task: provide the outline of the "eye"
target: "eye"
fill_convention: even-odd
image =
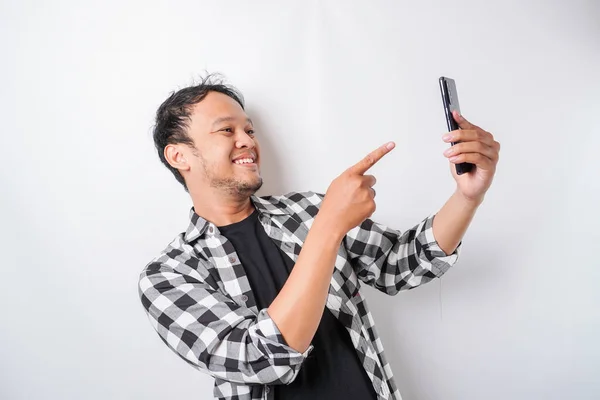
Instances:
[[[231,133],[233,132],[233,129],[231,128],[225,128],[220,130],[223,131]]]
[[[252,129],[251,129],[247,131],[247,134],[253,136],[255,135],[255,131]]]

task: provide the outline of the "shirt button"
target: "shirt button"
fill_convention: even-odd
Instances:
[[[209,232],[212,233],[213,233],[214,230],[212,226],[210,227],[209,228]]]
[[[243,302],[247,302],[248,301],[248,297],[247,295],[243,295],[242,294],[241,299]]]
[[[229,258],[229,260],[231,263],[235,263],[236,262],[236,258],[232,256]]]
[[[268,394],[270,391],[270,387],[269,386],[265,386],[265,392]]]

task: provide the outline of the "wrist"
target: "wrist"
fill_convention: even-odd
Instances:
[[[316,216],[311,228],[311,229],[319,232],[320,236],[327,239],[327,240],[331,240],[337,244],[339,244],[345,236],[346,232],[342,232],[338,229],[340,224],[336,223],[336,221],[331,218],[327,215],[320,212]]]
[[[474,209],[474,210],[478,208],[482,203],[484,201],[485,195],[483,195],[475,197],[471,197],[464,195],[461,191],[457,189],[454,194],[454,196],[464,207],[465,208]]]

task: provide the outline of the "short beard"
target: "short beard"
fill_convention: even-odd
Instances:
[[[199,152],[194,152],[195,156],[199,157],[203,167],[205,175],[210,183],[210,187],[221,190],[231,196],[238,198],[245,198],[249,197],[258,191],[263,186],[263,179],[259,176],[255,182],[246,182],[230,178],[218,178],[214,169],[209,167],[206,161]]]
[[[214,178],[210,180],[210,186],[214,188],[222,190],[231,196],[239,198],[245,198],[250,196],[257,192],[262,186],[263,182],[262,178],[260,176],[257,181],[253,182],[246,182],[233,179],[226,179]]]

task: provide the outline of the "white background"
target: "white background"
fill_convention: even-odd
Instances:
[[[600,262],[599,257],[600,151],[600,4],[596,1],[355,1],[250,1],[124,1],[104,3],[73,1],[3,1],[0,5],[0,99],[2,154],[0,212],[1,271],[0,392],[1,399],[212,399],[212,378],[191,368],[162,343],[145,317],[137,292],[138,272],[185,227],[191,200],[156,156],[151,136],[154,111],[170,92],[198,80],[204,71],[222,73],[246,95],[248,113],[255,121],[263,149],[264,195],[297,190],[325,191],[330,181],[369,151],[390,139],[398,147],[376,166],[378,209],[373,219],[403,231],[443,205],[454,189],[441,138],[446,129],[437,81],[440,74],[456,78],[463,115],[494,134],[503,146],[496,179],[466,236],[461,261],[443,279],[391,298],[364,286],[404,399],[596,399],[600,397]]]

